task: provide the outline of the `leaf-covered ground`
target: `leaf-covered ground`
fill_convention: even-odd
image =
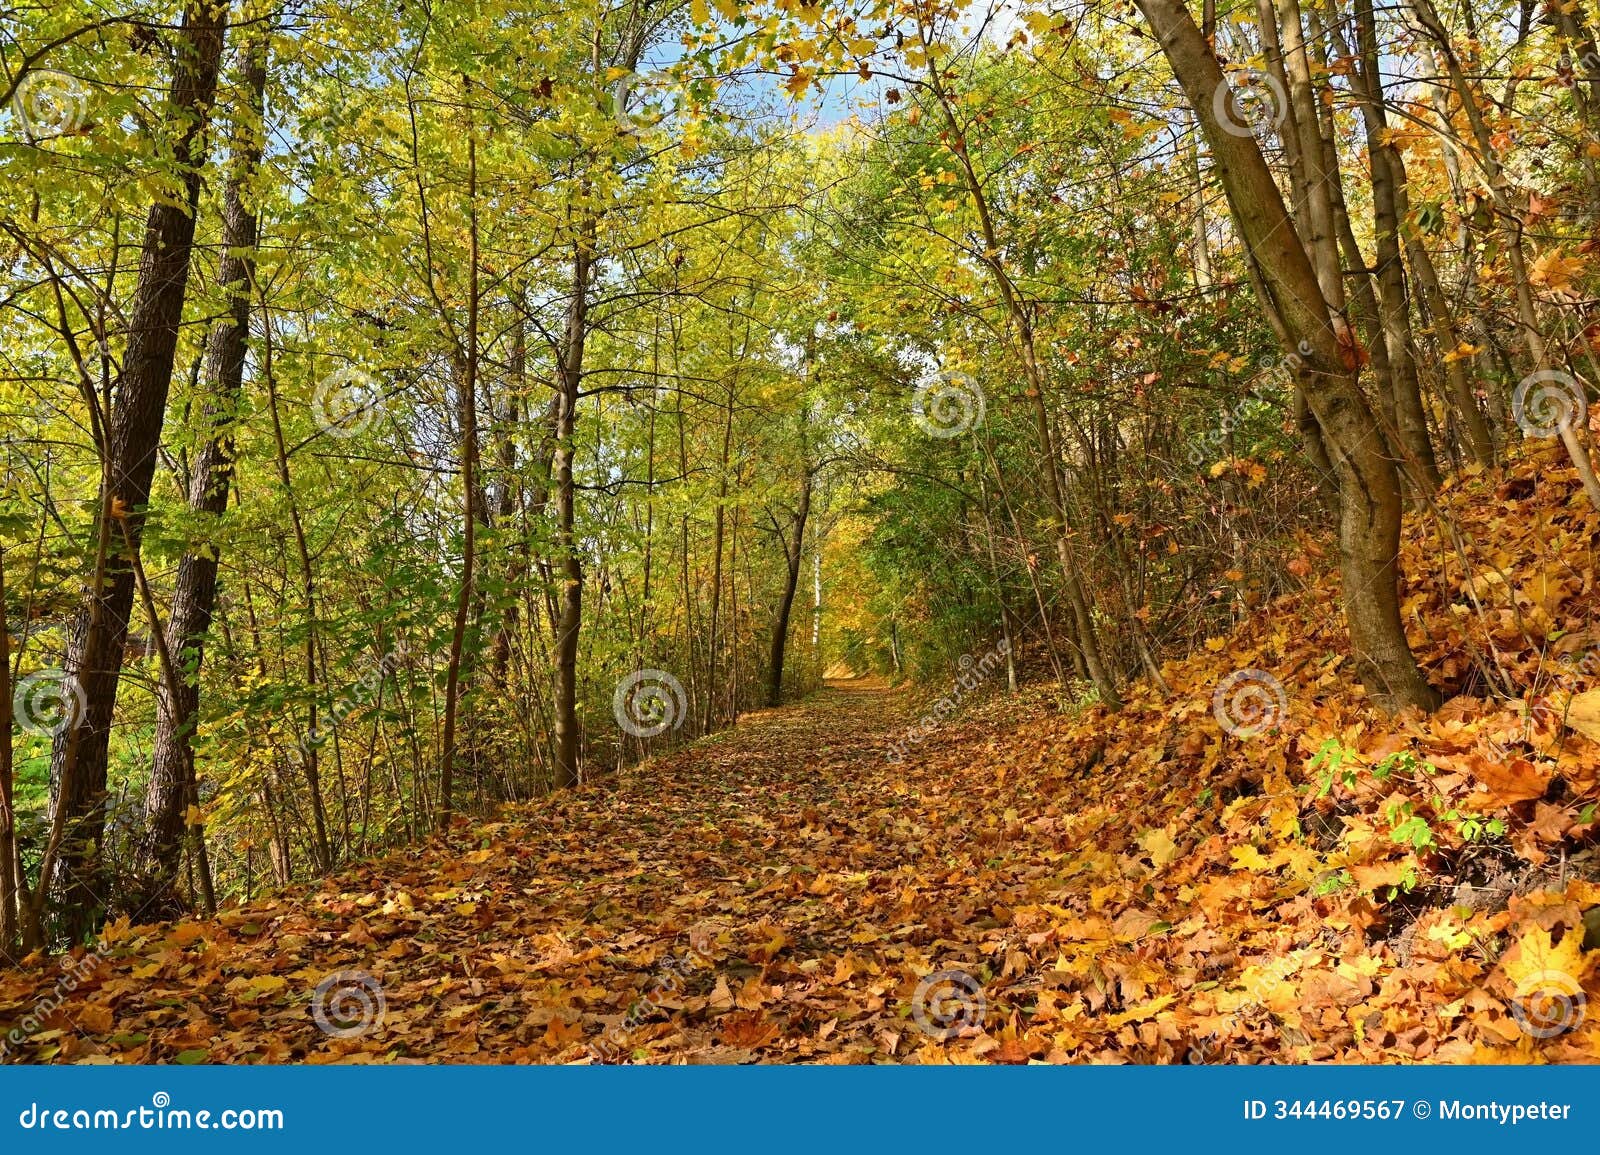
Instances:
[[[1591,690],[1600,663],[1593,547],[1597,526],[1567,470],[1528,460],[1508,479],[1470,479],[1412,526],[1406,545],[1408,629],[1434,680],[1458,695],[1437,715],[1385,719],[1367,706],[1353,677],[1330,568],[1307,543],[1307,588],[1258,607],[1242,630],[1166,667],[1170,696],[1140,683],[1122,714],[1061,709],[1048,688],[990,696],[938,726],[897,765],[888,755],[940,693],[837,683],[798,705],[747,717],[736,730],[626,772],[620,779],[507,811],[502,818],[203,922],[109,929],[98,956],[0,971],[0,1029],[19,1032],[10,1060],[240,1062],[330,1061],[1009,1062],[1596,1061],[1600,1028],[1584,1004],[1599,993],[1600,885],[1594,847],[1600,766]],[[1215,688],[1242,669],[1273,675],[1282,700],[1225,698],[1265,726],[1248,737],[1220,725]],[[930,994],[923,978],[940,970],[959,973]]]

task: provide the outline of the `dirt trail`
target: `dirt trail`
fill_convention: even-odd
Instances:
[[[450,838],[351,867],[326,883],[224,912],[215,923],[111,929],[99,962],[11,1060],[236,1061],[435,1059],[569,1060],[616,1055],[708,1061],[822,1057],[870,1021],[894,1036],[916,1031],[890,989],[904,984],[870,959],[886,939],[898,956],[932,935],[920,918],[889,916],[907,887],[924,886],[928,828],[903,808],[917,798],[887,754],[909,723],[908,700],[879,683],[832,682],[801,704],[747,715],[736,728],[566,796],[511,810],[502,821],[456,828]],[[69,969],[45,959],[29,972],[0,972],[0,1025],[10,1030]],[[942,923],[972,916],[971,894],[956,893]],[[856,1059],[883,1050],[881,1039],[854,1049]]]

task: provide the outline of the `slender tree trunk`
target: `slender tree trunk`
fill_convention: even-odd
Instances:
[[[581,628],[583,571],[575,529],[575,492],[573,472],[575,415],[580,396],[587,328],[587,295],[595,233],[592,217],[573,245],[572,286],[558,358],[558,402],[553,473],[561,583],[556,633],[557,657],[554,734],[556,788],[574,787],[579,781],[579,725],[577,715],[577,663]]]
[[[307,711],[307,728],[301,747],[303,772],[313,820],[313,867],[320,871],[330,870],[335,862],[328,831],[321,777],[319,714],[316,696],[319,682],[318,663],[317,585],[311,552],[290,471],[288,449],[282,426],[281,408],[276,386],[273,331],[266,301],[258,297],[262,322],[261,365],[263,382],[266,387],[277,471],[287,505],[295,546],[302,594],[305,602],[305,640],[303,650],[303,666],[309,700]]]
[[[516,320],[509,369],[510,380],[504,422],[496,422],[496,464],[502,477],[496,499],[495,523],[504,532],[509,531],[518,502],[518,489],[514,481],[517,466],[514,432],[519,423],[520,406],[526,389],[526,322],[519,314]],[[508,599],[495,634],[492,657],[493,680],[496,685],[504,685],[508,671],[512,644],[518,621],[518,603]],[[504,564],[507,586],[515,587],[519,576],[528,572],[523,539],[510,552]]]
[[[1382,96],[1380,61],[1371,0],[1353,0],[1359,65],[1351,70],[1350,82],[1360,101],[1372,175],[1372,192],[1377,262],[1385,335],[1399,388],[1418,389],[1414,339],[1410,323],[1410,299],[1402,256],[1406,178],[1402,157],[1388,136],[1387,114]],[[1446,378],[1453,402],[1463,422],[1473,456],[1486,467],[1493,462],[1493,443],[1478,409],[1459,357],[1446,363]],[[1449,337],[1440,336],[1441,353],[1454,353],[1458,344],[1441,292],[1430,306],[1431,317],[1437,304]],[[1411,263],[1426,296],[1430,291],[1415,256]],[[1434,270],[1424,251],[1420,257],[1430,278]],[[1431,285],[1437,293],[1436,277]]]
[[[1195,210],[1192,231],[1194,287],[1203,298],[1211,292],[1214,279],[1211,258],[1206,197],[1206,185],[1201,169],[1199,155],[1199,125],[1195,122],[1186,156],[1194,183],[1195,193]]]
[[[1319,135],[1339,246],[1346,258],[1354,312],[1364,329],[1387,434],[1403,467],[1403,474],[1421,495],[1431,494],[1442,482],[1429,433],[1409,337],[1409,307],[1393,220],[1383,221],[1386,207],[1392,217],[1392,196],[1387,206],[1378,203],[1376,175],[1373,180],[1378,267],[1370,269],[1354,233],[1346,205],[1331,108],[1317,93]],[[1327,32],[1314,8],[1309,13],[1313,62],[1321,76],[1330,74]],[[1375,158],[1371,164],[1375,175],[1381,163]]]
[[[1465,114],[1476,146],[1476,159],[1485,176],[1500,223],[1504,250],[1512,275],[1520,329],[1535,373],[1548,371],[1552,364],[1546,340],[1539,322],[1523,245],[1523,218],[1512,202],[1510,184],[1494,148],[1489,128],[1450,39],[1431,0],[1410,0],[1414,15],[1435,44],[1435,54],[1441,62]],[[1600,483],[1579,430],[1568,420],[1559,427],[1559,436],[1577,472],[1591,506],[1600,510]]]
[[[169,122],[179,127],[171,152],[184,184],[181,200],[158,202],[149,210],[134,298],[128,312],[128,334],[122,373],[111,412],[97,535],[107,550],[124,537],[118,522],[127,519],[127,541],[138,550],[162,431],[186,293],[210,111],[215,95],[226,20],[226,6],[206,0],[191,0],[175,38],[176,66],[169,97]],[[52,806],[63,834],[58,857],[45,864],[64,914],[62,930],[73,940],[92,930],[106,888],[98,860],[104,830],[110,734],[134,594],[133,571],[125,562],[113,562],[91,588],[73,626],[66,666],[85,696],[86,710],[79,726],[63,727],[53,742],[51,760]]]
[[[1071,525],[1058,455],[1045,398],[1047,382],[1038,361],[1031,318],[1002,260],[1003,248],[997,234],[984,185],[973,167],[953,105],[934,67],[929,70],[929,84],[939,104],[955,154],[980,223],[985,247],[982,259],[1002,299],[1015,332],[1040,452],[1045,494],[1052,516],[1052,532],[1074,635],[1083,664],[1105,707],[1115,712],[1122,704],[1115,680],[1101,650],[1090,601],[1083,586],[1073,552]]]
[[[15,963],[20,939],[19,915],[23,905],[18,868],[14,800],[14,750],[12,738],[13,703],[12,697],[10,639],[4,566],[4,550],[0,547],[0,958],[8,964]]]
[[[734,385],[730,383],[724,420],[719,473],[719,489],[713,520],[713,576],[711,581],[707,665],[707,692],[704,717],[701,726],[701,732],[708,733],[718,726],[717,696],[719,666],[721,655],[720,614],[724,567],[723,561],[726,526],[726,506],[729,489],[728,475],[731,453],[735,399]]]
[[[479,454],[476,399],[479,349],[479,241],[477,217],[477,169],[475,132],[469,124],[469,280],[466,342],[456,376],[461,429],[459,454],[462,477],[463,556],[462,574],[453,626],[446,681],[445,711],[443,725],[438,826],[448,828],[453,812],[453,784],[463,651],[473,597],[478,513],[478,476]]]
[[[792,608],[797,591],[803,562],[804,536],[809,515],[814,481],[812,468],[808,463],[804,469],[800,500],[792,528],[792,541],[788,542],[779,539],[785,550],[787,566],[785,586],[773,624],[768,667],[767,704],[771,708],[781,705],[787,637]]]
[[[246,201],[262,155],[260,122],[267,74],[267,37],[256,33],[241,51],[243,107],[234,115],[229,176],[223,203],[223,250],[217,278],[228,299],[228,309],[209,334],[205,375],[211,396],[206,408],[212,434],[195,459],[188,496],[191,510],[206,522],[221,517],[226,507],[235,462],[232,431],[242,392],[258,233],[256,214]],[[178,906],[174,892],[191,796],[197,795],[193,740],[198,721],[200,672],[216,599],[219,554],[217,544],[208,541],[199,549],[186,552],[179,562],[168,625],[167,646],[179,665],[177,684],[169,691],[163,679],[146,804],[146,829],[139,853],[140,868],[148,877],[144,899],[153,912],[171,914]]]

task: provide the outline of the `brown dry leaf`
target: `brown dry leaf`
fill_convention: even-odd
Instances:
[[[715,1011],[728,1010],[734,1006],[734,998],[728,984],[726,976],[719,976],[715,985],[708,998],[708,1008]]]
[[[765,1046],[776,1040],[782,1031],[779,1025],[756,1011],[739,1011],[725,1016],[719,1023],[719,1032],[722,1042],[729,1046],[754,1049]]]
[[[1468,803],[1476,810],[1494,809],[1543,797],[1549,788],[1550,776],[1522,757],[1513,757],[1502,762],[1471,753],[1465,758],[1473,775],[1485,787]]]
[[[1570,290],[1574,279],[1581,274],[1584,264],[1583,257],[1567,257],[1559,248],[1553,248],[1541,254],[1529,267],[1529,280],[1552,293],[1561,293]]]

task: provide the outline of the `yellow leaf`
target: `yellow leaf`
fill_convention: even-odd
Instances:
[[[1126,1011],[1111,1016],[1106,1020],[1109,1028],[1116,1028],[1132,1022],[1154,1017],[1176,1000],[1176,996],[1168,994],[1132,1007]]]
[[[1165,866],[1174,860],[1178,855],[1178,848],[1168,833],[1163,829],[1147,831],[1141,840],[1141,844],[1157,867]]]
[[[1243,846],[1233,848],[1231,855],[1237,869],[1245,869],[1257,872],[1265,872],[1274,868],[1254,845],[1247,844]]]
[[[1529,281],[1543,286],[1553,293],[1565,291],[1570,288],[1573,280],[1582,270],[1584,262],[1581,257],[1565,257],[1559,249],[1550,249],[1535,260],[1529,271]]]
[[[1596,742],[1600,742],[1600,690],[1591,690],[1577,695],[1572,698],[1567,711],[1565,721],[1568,726]]]
[[[1558,945],[1553,941],[1552,932],[1536,927],[1528,927],[1522,931],[1516,941],[1503,957],[1501,965],[1519,996],[1530,996],[1539,991],[1549,993],[1564,985],[1571,985],[1566,994],[1570,996],[1581,990],[1591,959],[1581,950],[1581,935],[1567,932]]]

